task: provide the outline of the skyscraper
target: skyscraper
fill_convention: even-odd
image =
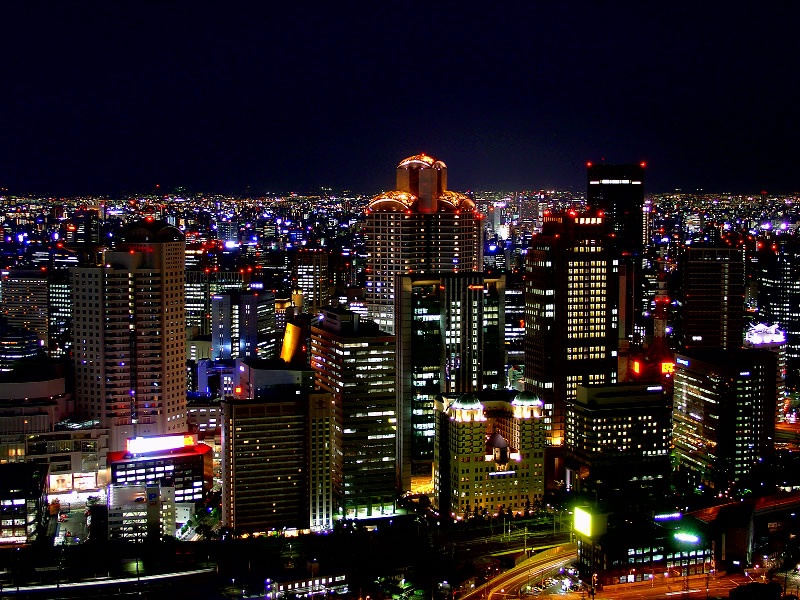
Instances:
[[[642,269],[643,251],[648,242],[646,237],[647,227],[644,197],[644,186],[645,164],[599,164],[587,163],[587,207],[602,214],[609,237],[607,242],[619,263],[620,282],[619,323],[619,335],[622,340],[638,342],[643,332],[642,323],[643,288]],[[623,343],[621,350],[626,351],[627,343]]]
[[[489,275],[481,272],[462,273],[417,273],[397,276],[395,283],[396,291],[397,364],[399,409],[398,422],[401,474],[401,491],[409,491],[412,474],[421,476],[420,484],[430,481],[434,445],[435,417],[434,403],[440,394],[477,392],[485,388],[502,388],[505,384],[504,363],[504,301],[505,277]]]
[[[432,272],[455,272],[480,270],[482,266],[482,230],[481,215],[476,211],[474,202],[467,196],[447,189],[447,168],[444,163],[424,154],[403,159],[397,167],[396,190],[376,195],[368,205],[366,221],[366,242],[368,254],[366,269],[366,299],[370,317],[377,322],[381,329],[390,333],[394,332],[395,275],[419,271]]]
[[[777,355],[771,351],[758,349],[734,350],[705,349],[676,354],[676,366],[673,402],[673,428],[674,462],[686,485],[709,487],[716,495],[728,492],[735,483],[747,475],[760,459],[770,456],[774,450]]]
[[[604,217],[592,212],[580,213],[571,212],[563,214],[544,216],[542,234],[534,238],[527,254],[525,285],[525,375],[526,389],[540,398],[544,404],[543,410],[548,443],[554,447],[563,446],[566,411],[575,397],[578,384],[609,384],[617,381],[617,303],[618,263],[608,247]]]
[[[797,386],[800,381],[800,244],[795,236],[782,235],[762,248],[758,255],[758,305],[760,318],[769,323],[778,325],[786,334],[786,380],[789,387]]]
[[[644,204],[644,185],[645,163],[620,165],[587,163],[587,204],[590,209],[602,211],[608,228],[614,234],[615,244],[621,252],[639,256],[647,242],[644,236],[646,231],[643,208]]]
[[[360,320],[358,315],[349,311],[329,307],[324,309],[322,322],[311,328],[311,365],[315,373],[315,388],[331,393],[342,418],[342,472],[345,518],[373,517],[393,513],[396,494],[397,442],[397,413],[395,387],[395,338],[379,329],[374,322]]]
[[[99,420],[102,426],[110,428],[110,447],[112,451],[125,449],[126,438],[186,431],[185,325],[184,298],[184,238],[179,230],[160,221],[146,220],[129,224],[120,232],[114,251],[105,252],[104,263],[93,267],[76,267],[72,271],[73,335],[76,411],[87,418]]]
[[[274,296],[271,292],[252,291],[248,292],[229,292],[212,295],[212,359],[246,358],[274,358],[274,353],[277,345],[275,325]]]
[[[328,269],[328,252],[322,249],[299,249],[294,256],[292,273],[295,285],[303,292],[303,311],[309,313],[316,314],[322,307],[330,304],[330,289]]]
[[[683,302],[680,320],[681,344],[683,349],[706,348],[737,349],[743,347],[744,331],[745,267],[743,250],[739,248],[719,247],[691,247],[685,249],[681,262]]]

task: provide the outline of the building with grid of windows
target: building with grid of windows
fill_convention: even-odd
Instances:
[[[273,292],[260,291],[230,292],[212,295],[211,313],[212,331],[212,359],[247,358],[274,358],[277,345],[277,333],[275,327],[275,298]]]
[[[544,490],[544,430],[542,426],[542,402],[527,392],[514,392],[509,398],[480,400],[476,394],[462,394],[443,398],[437,404],[437,443],[434,461],[434,498],[440,511],[446,511],[456,518],[464,518],[484,514],[494,515],[507,512],[518,513],[528,510],[543,498]]]
[[[566,411],[575,398],[578,384],[604,384],[617,382],[618,352],[618,263],[610,250],[602,214],[593,212],[578,213],[572,212],[544,216],[541,235],[534,237],[528,251],[525,270],[525,388],[539,397],[544,403],[543,416],[548,433],[548,444],[552,447],[564,447]]]
[[[309,526],[308,495],[309,476],[308,469],[308,395],[303,393],[298,385],[264,391],[256,397],[248,398],[227,397],[222,402],[222,521],[224,525],[242,532],[264,532],[285,527],[303,529]]]
[[[736,483],[749,474],[755,465],[764,458],[771,456],[774,450],[777,355],[769,350],[757,349],[739,350],[700,350],[676,354],[675,381],[673,400],[673,424],[674,464],[681,480],[691,486],[702,486],[720,494],[728,492]]]
[[[47,519],[46,500],[47,466],[33,463],[9,463],[0,465],[0,545],[9,544],[22,544],[34,541]]]
[[[390,333],[394,333],[395,275],[420,271],[429,272],[452,272],[475,271],[483,269],[482,216],[476,210],[473,200],[462,194],[447,189],[447,168],[444,163],[424,154],[404,158],[397,167],[396,190],[375,195],[368,207],[366,218],[366,242],[367,250],[365,295],[369,315],[381,329]]]
[[[379,329],[372,321],[362,321],[356,313],[336,308],[328,307],[323,310],[323,320],[311,329],[311,365],[315,375],[315,389],[330,393],[342,416],[342,462],[343,516],[347,518],[366,518],[394,514],[397,483],[399,472],[397,457],[397,407],[395,373],[395,337]]]
[[[328,252],[323,249],[300,249],[293,255],[292,271],[293,285],[302,292],[302,311],[313,314],[317,314],[321,308],[330,304],[330,279],[328,271]]]
[[[92,267],[76,267],[72,269],[73,343],[73,362],[75,369],[75,409],[80,416],[97,420],[111,431],[110,450],[124,450],[127,438],[186,431],[185,309],[184,300],[184,236],[179,230],[159,221],[147,219],[126,225],[118,236],[114,251],[105,252],[103,263]]]
[[[504,306],[505,276],[490,275],[480,272],[461,273],[419,273],[398,275],[395,284],[396,293],[397,363],[399,409],[398,420],[400,465],[402,471],[400,489],[405,492],[417,487],[430,487],[436,416],[434,405],[440,394],[477,392],[485,388],[498,389],[505,387],[504,332]]]
[[[203,443],[198,443],[196,434],[179,434],[172,435],[134,438],[127,440],[127,451],[108,452],[107,460],[110,471],[110,483],[117,485],[150,485],[155,484],[174,488],[175,501],[196,503],[202,500],[213,484],[213,453],[211,447]]]
[[[602,385],[578,385],[576,397],[567,411],[565,448],[566,489],[592,493],[601,499],[637,500],[666,494],[669,483],[672,405],[670,399],[661,383],[618,383]]]

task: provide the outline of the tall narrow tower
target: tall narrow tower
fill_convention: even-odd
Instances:
[[[368,256],[367,265],[366,298],[370,317],[385,331],[394,334],[395,275],[419,271],[434,272],[478,271],[482,266],[482,223],[473,201],[465,195],[447,190],[447,167],[443,162],[422,154],[403,159],[397,167],[396,190],[379,194],[373,198],[367,210],[366,227]]]
[[[120,234],[114,250],[105,253],[103,264],[92,267],[77,267],[72,270],[73,329],[76,407],[77,412],[90,419],[96,419],[111,430],[110,451],[123,450],[128,437],[186,431],[186,413],[184,270],[184,238],[179,230],[160,221],[146,220],[127,225]]]

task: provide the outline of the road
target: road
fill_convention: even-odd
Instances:
[[[572,562],[577,558],[576,544],[565,544],[537,554],[473,590],[462,596],[459,600],[503,600],[507,597],[519,597],[519,589],[533,581],[544,576],[548,573]]]

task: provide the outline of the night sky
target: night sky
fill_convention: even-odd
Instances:
[[[393,187],[396,162],[421,151],[447,162],[451,189],[585,189],[585,161],[648,162],[647,191],[800,192],[800,67],[800,2],[558,2],[483,3],[470,10],[461,3],[411,2],[163,2],[18,2],[0,4],[0,186],[10,192],[63,195],[143,193],[182,186],[191,191],[236,193],[309,192],[325,185],[370,194]]]

